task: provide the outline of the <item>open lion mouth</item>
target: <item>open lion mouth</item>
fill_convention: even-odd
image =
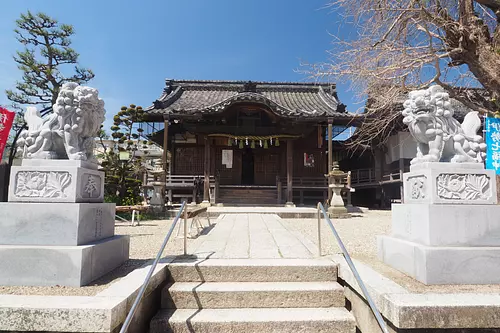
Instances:
[[[430,111],[425,109],[421,109],[419,110],[418,110],[414,113],[417,115],[422,115],[430,113],[428,112]]]

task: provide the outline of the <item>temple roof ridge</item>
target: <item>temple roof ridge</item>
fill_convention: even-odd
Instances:
[[[246,102],[264,104],[279,116],[291,118],[346,117],[353,117],[353,114],[347,112],[344,105],[338,100],[335,83],[325,82],[294,82],[272,81],[257,81],[201,80],[182,80],[166,79],[162,95],[150,107],[146,108],[146,113],[153,115],[159,115],[179,117],[222,112],[233,104]]]

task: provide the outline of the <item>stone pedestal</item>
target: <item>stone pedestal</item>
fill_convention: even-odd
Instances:
[[[83,161],[67,160],[23,160],[22,166],[13,166],[11,170],[8,202],[13,202],[84,202],[103,202],[104,198],[104,172],[97,171],[97,165]]]
[[[12,168],[9,192],[9,203],[0,203],[0,285],[22,285],[45,286],[55,285],[70,286],[81,286],[89,283],[117,267],[129,258],[129,238],[125,236],[114,236],[115,204],[103,203],[104,181],[104,174],[97,170],[97,165],[81,161],[67,160],[23,160],[22,166]]]
[[[500,283],[500,206],[496,205],[496,182],[493,170],[485,170],[481,164],[433,163],[425,163],[412,167],[410,172],[404,175],[404,183],[405,203],[392,205],[392,235],[378,237],[379,258],[389,265],[411,276],[424,284],[485,284]]]
[[[341,191],[344,187],[343,185],[333,184],[328,185],[332,190],[332,196],[328,210],[329,218],[345,218],[350,217],[347,209],[344,205],[344,202],[341,195]]]

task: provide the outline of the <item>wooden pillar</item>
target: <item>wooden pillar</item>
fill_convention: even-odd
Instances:
[[[317,129],[318,148],[319,149],[321,149],[323,146],[323,128],[321,124],[318,124]]]
[[[168,165],[167,167],[168,161],[168,137],[169,123],[168,119],[164,119],[164,127],[163,148],[163,153],[162,157],[163,169],[164,173],[162,181],[165,182],[166,180],[168,169]]]
[[[171,151],[172,151],[169,166],[169,174],[175,174],[176,155],[175,153],[176,149],[176,145],[175,140],[172,140]]]
[[[162,212],[165,208],[165,197],[168,196],[167,205],[171,205],[171,200],[172,194],[171,190],[167,190],[166,186],[168,171],[168,153],[169,119],[165,117],[164,122],[164,126],[163,149],[162,161],[163,167],[163,174],[161,178],[163,184],[154,189],[155,192],[159,190],[159,193],[155,193],[155,195],[158,199],[155,203],[160,204],[161,202]]]
[[[209,137],[205,136],[205,140],[204,161],[204,187],[203,198],[203,202],[208,203],[210,202],[210,196],[209,198],[210,190],[210,151],[211,153],[210,145],[210,141]]]
[[[329,118],[328,121],[328,131],[327,135],[328,141],[328,169],[327,167],[328,174],[332,171],[333,161],[333,146],[332,148],[333,142],[332,138],[333,132],[332,128],[333,126],[333,119]],[[332,190],[329,186],[328,191],[328,203],[330,203],[332,198]]]
[[[293,205],[293,180],[292,182],[293,176],[293,142],[291,139],[287,141],[287,201],[286,205]]]

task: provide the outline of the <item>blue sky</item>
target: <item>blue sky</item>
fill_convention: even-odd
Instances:
[[[73,25],[76,33],[73,39],[73,46],[80,54],[80,64],[93,70],[97,77],[88,84],[99,89],[101,97],[105,100],[109,126],[109,120],[121,107],[132,103],[146,107],[161,94],[165,78],[181,79],[232,80],[308,81],[307,77],[296,72],[302,61],[312,63],[326,61],[331,44],[330,32],[338,32],[338,16],[324,8],[327,0],[169,0],[120,1],[114,0],[61,1],[51,0],[13,0],[3,1],[0,13],[0,104],[8,104],[4,90],[12,87],[21,76],[11,57],[20,47],[14,36],[15,20],[26,10],[41,11],[65,23]],[[360,105],[354,103],[346,85],[337,82],[340,99],[354,112]]]

